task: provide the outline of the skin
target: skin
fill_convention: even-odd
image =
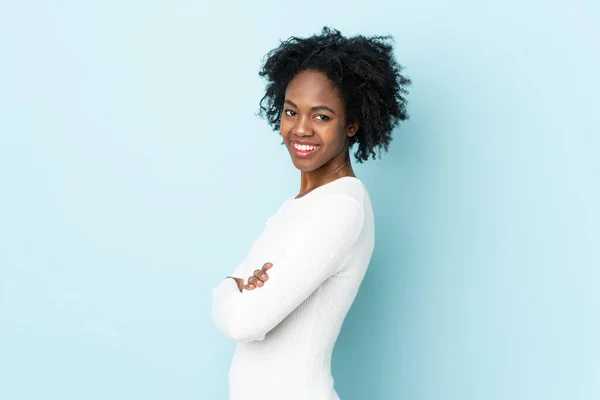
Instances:
[[[346,122],[345,109],[339,90],[335,86],[323,73],[307,70],[296,75],[286,88],[284,106],[280,122],[280,133],[295,167],[301,171],[301,179],[300,190],[296,198],[300,198],[316,188],[342,177],[350,176],[355,177],[352,167],[349,150],[350,138],[358,132],[359,124]],[[242,278],[235,278],[239,289],[253,290],[262,287],[269,278],[267,271],[274,265],[267,263],[260,269],[256,269],[245,285]],[[313,143],[319,146],[309,158],[298,157],[294,152],[293,145],[295,140]]]
[[[333,84],[323,73],[308,70],[300,73],[288,84],[285,95],[284,108],[280,123],[280,133],[289,152],[295,167],[301,171],[301,180],[300,191],[296,198],[301,197],[320,186],[342,177],[349,176],[355,177],[351,163],[349,151],[349,140],[358,130],[358,124],[347,124],[345,118],[345,108],[338,89]],[[292,145],[294,140],[311,142],[319,145],[314,154],[308,158],[298,157],[294,152]]]

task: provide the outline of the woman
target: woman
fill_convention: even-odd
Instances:
[[[245,260],[213,290],[212,318],[215,325],[228,337],[238,342],[229,373],[230,400],[339,400],[331,373],[331,355],[344,319],[356,295],[369,263],[374,247],[374,222],[372,206],[365,186],[353,173],[349,149],[356,144],[355,159],[360,163],[375,155],[374,148],[383,148],[387,151],[393,129],[399,121],[407,119],[405,93],[410,80],[400,74],[402,69],[393,58],[390,37],[344,37],[337,31],[325,27],[320,34],[305,38],[291,37],[269,53],[259,74],[267,79],[266,93],[260,104],[260,113],[281,136],[295,167],[301,171],[300,192],[285,201],[276,213],[267,220],[265,229],[254,242]]]

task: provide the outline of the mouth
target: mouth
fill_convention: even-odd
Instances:
[[[291,146],[295,154],[299,157],[309,157],[313,154],[318,150],[320,146],[318,145],[301,145],[296,143],[292,141]]]
[[[292,150],[294,150],[294,154],[299,157],[309,157],[313,155],[321,146],[317,145],[312,145],[298,144],[294,142],[291,142]]]

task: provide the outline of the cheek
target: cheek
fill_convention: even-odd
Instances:
[[[321,130],[321,137],[324,143],[329,147],[338,150],[344,147],[345,141],[345,135],[343,127],[331,125]]]
[[[292,125],[289,119],[284,116],[280,119],[279,124],[280,122],[280,131],[283,133],[287,133],[291,129]]]

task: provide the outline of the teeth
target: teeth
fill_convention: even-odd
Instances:
[[[310,151],[314,150],[317,146],[302,145],[294,144],[294,147],[299,150],[302,151]]]

